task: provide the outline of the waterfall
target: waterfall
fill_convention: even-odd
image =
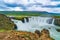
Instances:
[[[16,25],[17,26],[17,30],[27,31],[32,32],[34,32],[36,30],[40,30],[44,29],[44,28],[49,30],[50,31],[50,35],[56,40],[60,40],[60,32],[58,32],[57,33],[56,28],[58,28],[55,24],[54,26],[54,21],[55,19],[51,17],[40,17],[32,16],[30,17],[24,18],[23,20],[19,20],[11,19]]]
[[[25,24],[27,22],[25,17],[24,20]]]
[[[13,22],[14,20],[14,22],[17,26],[19,31],[20,29],[24,30],[27,30],[31,28],[32,26],[33,28],[39,26],[43,26],[50,25],[48,26],[53,25],[54,25],[54,19],[51,17],[27,17],[29,18],[25,18],[22,20],[16,20],[12,19]]]
[[[51,18],[47,17],[33,17],[29,18],[29,23],[37,24],[42,25],[54,24],[54,19],[50,17]]]
[[[53,19],[52,24],[54,24],[54,20],[56,19]]]

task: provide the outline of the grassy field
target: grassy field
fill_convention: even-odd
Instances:
[[[8,16],[8,17],[11,16],[15,17],[17,19],[24,18],[22,17],[29,16],[44,16],[45,18],[45,16],[49,17],[53,16],[52,17],[60,18],[60,14],[56,13],[57,14],[53,13],[44,12],[34,11],[0,11],[0,14],[4,14]]]
[[[0,11],[0,14],[4,14],[8,16],[60,16],[60,14],[59,14],[55,13],[57,14],[45,12],[33,11]]]
[[[8,16],[38,16],[43,15],[39,13],[41,12],[30,12],[24,11],[26,12],[18,11],[0,11],[1,14],[4,14]]]

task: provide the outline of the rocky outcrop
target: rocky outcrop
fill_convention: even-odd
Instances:
[[[38,40],[54,40],[54,39],[50,37],[50,34],[48,30],[47,29],[43,29],[40,34],[40,36]]]
[[[56,29],[57,32],[60,32],[60,29]]]
[[[54,23],[55,25],[60,26],[60,18],[55,18]]]
[[[17,31],[9,31],[11,32],[6,32],[0,33],[0,40],[37,40],[38,38],[38,36],[34,33],[29,32]]]
[[[35,33],[28,32],[22,31],[14,31],[4,32],[0,32],[0,40],[55,40],[51,38],[49,34],[49,31],[45,29],[44,28],[41,32],[37,30],[36,29]]]
[[[1,29],[6,30],[10,30],[14,29],[15,25],[10,19],[10,17],[9,19],[6,15],[0,14],[0,31]]]
[[[54,16],[53,18],[55,19],[54,22],[55,25],[60,26],[60,16]]]
[[[60,17],[56,17],[58,18],[55,18],[54,23],[54,25],[57,25],[55,26],[60,27]],[[55,28],[57,29],[55,30],[58,32],[60,32],[60,29]]]

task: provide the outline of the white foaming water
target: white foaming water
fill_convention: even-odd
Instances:
[[[27,21],[24,17],[24,22],[25,20],[24,24],[21,20],[17,20],[13,19],[11,20],[14,21],[14,22],[17,26],[17,30],[27,31],[34,32],[36,30],[40,30],[40,31],[45,28],[46,29],[48,29],[50,33],[51,36],[56,40],[60,40],[60,32],[58,32],[57,33],[56,28],[60,29],[60,27],[55,26],[54,23],[54,19],[50,17],[30,17],[28,18],[29,22],[25,22]]]

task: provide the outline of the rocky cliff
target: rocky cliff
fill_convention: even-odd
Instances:
[[[0,14],[0,30],[3,30],[1,29],[6,30],[10,30],[14,29],[15,25],[11,20],[9,20],[11,19],[6,16],[2,14]]]
[[[60,26],[60,18],[55,18],[54,24],[58,26]]]
[[[54,39],[50,37],[50,34],[48,30],[47,29],[43,29],[40,34],[40,36],[38,40],[54,40]]]

